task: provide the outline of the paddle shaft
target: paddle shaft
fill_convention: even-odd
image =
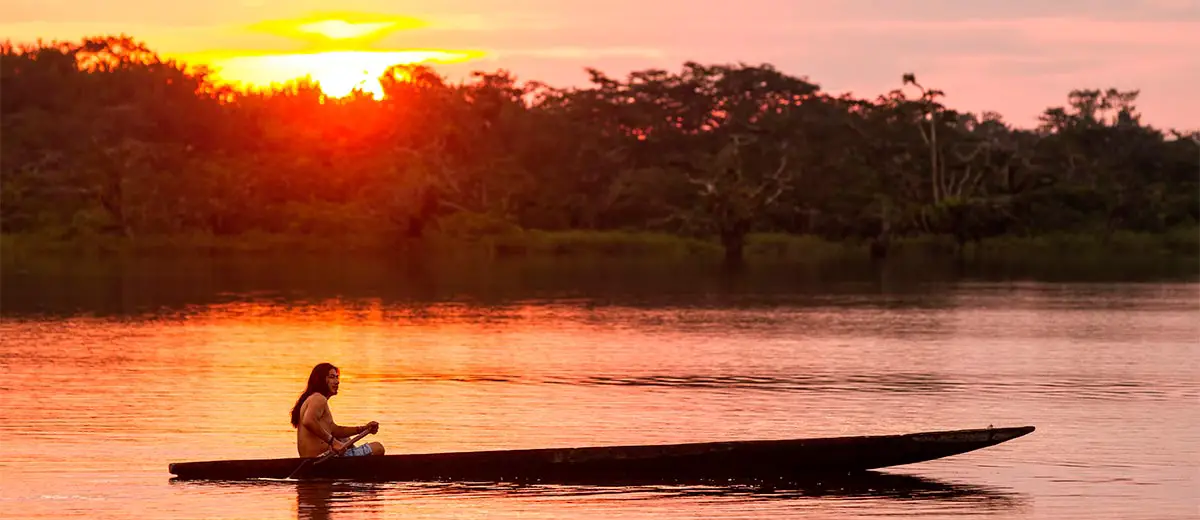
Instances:
[[[336,455],[331,446],[330,448],[316,458],[310,458],[306,459],[292,472],[288,475],[287,479],[291,479],[311,461],[314,465],[323,462]],[[352,445],[367,436],[371,434],[370,428],[358,434],[349,440],[346,444],[348,446]]]
[[[371,433],[369,429],[360,433],[348,441],[345,445],[350,446],[362,439]],[[331,446],[329,450],[328,450],[318,457],[314,464],[322,462],[336,455]]]

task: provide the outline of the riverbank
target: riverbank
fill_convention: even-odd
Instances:
[[[300,294],[319,301],[361,298],[382,298],[399,301],[455,301],[466,297],[501,302],[585,294],[636,293],[639,299],[668,302],[680,294],[705,293],[717,298],[733,294],[812,294],[840,285],[859,291],[922,291],[948,283],[971,282],[1133,283],[1200,282],[1200,256],[1166,237],[1117,235],[1107,243],[1078,235],[989,241],[958,256],[948,238],[926,237],[899,241],[885,261],[871,260],[866,244],[834,243],[808,237],[753,235],[748,246],[744,269],[727,269],[717,244],[658,235],[610,233],[527,233],[515,236],[452,240],[444,236],[388,249],[366,248],[360,236],[357,250],[333,240],[281,236],[132,239],[104,242],[88,250],[77,243],[33,241],[30,237],[5,236],[0,243],[0,306],[7,314],[19,311],[73,313],[81,307],[100,307],[111,313],[185,307],[194,302],[224,303],[230,294],[258,294],[266,298]]]
[[[226,237],[207,234],[123,237],[92,235],[67,238],[35,234],[0,234],[0,254],[7,258],[48,254],[94,254],[127,253],[143,255],[293,253],[420,254],[480,258],[539,257],[607,257],[671,259],[679,258],[720,259],[723,250],[718,242],[658,233],[605,231],[517,231],[494,235],[456,236],[433,234],[418,240],[392,240],[366,235],[317,236],[297,234],[250,233]],[[1200,228],[1182,228],[1159,234],[1137,233],[1119,231],[1106,238],[1099,235],[1072,233],[1037,236],[1002,236],[968,244],[960,252],[951,236],[902,237],[894,240],[888,258],[904,259],[962,258],[967,259],[1098,259],[1122,257],[1200,259]],[[748,235],[745,252],[746,260],[809,261],[868,256],[868,243],[861,241],[833,242],[815,236],[761,233]]]

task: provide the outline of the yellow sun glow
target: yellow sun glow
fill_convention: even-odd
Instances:
[[[308,17],[280,20],[269,20],[250,25],[246,29],[252,32],[280,36],[303,41],[318,42],[332,40],[359,40],[360,45],[379,38],[393,32],[416,29],[428,26],[425,21],[411,17],[357,13],[318,13]]]
[[[217,69],[215,79],[250,86],[266,87],[273,83],[283,83],[307,76],[319,83],[323,92],[330,97],[344,97],[357,88],[382,99],[382,88],[378,79],[389,66],[399,64],[426,63],[449,63],[463,61],[477,57],[479,53],[452,51],[426,50],[408,50],[404,51],[340,51],[250,56],[233,56],[203,60]]]
[[[325,94],[331,97],[344,97],[357,88],[381,99],[383,90],[378,79],[389,66],[401,64],[461,62],[483,56],[479,51],[394,49],[382,50],[376,43],[390,33],[426,27],[426,21],[410,17],[343,12],[316,14],[302,18],[263,21],[246,27],[249,32],[270,34],[304,42],[304,48],[291,51],[262,52],[212,51],[193,54],[183,57],[185,61],[209,65],[215,69],[214,79],[246,87],[268,87],[274,83],[283,83],[307,77],[318,83]]]
[[[333,39],[343,39],[358,38],[378,32],[393,26],[395,22],[359,23],[352,23],[341,20],[324,20],[317,22],[307,23],[296,26],[296,29],[302,32],[321,35]]]

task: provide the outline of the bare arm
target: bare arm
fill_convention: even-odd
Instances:
[[[345,426],[341,426],[334,424],[333,429],[336,436],[340,438],[349,437],[362,432],[366,428],[363,426],[357,426],[353,427]]]
[[[328,443],[334,432],[326,430],[321,420],[325,415],[329,413],[327,400],[323,395],[315,394],[310,397],[310,401],[303,414],[300,421],[301,427],[305,428],[319,439]],[[335,431],[338,427],[334,426]]]

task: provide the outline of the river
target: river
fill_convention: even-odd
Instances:
[[[228,261],[204,260],[62,260],[4,267],[0,367],[5,420],[0,421],[0,518],[522,518],[963,518],[1191,519],[1200,513],[1200,290],[1194,276],[1098,277],[959,272],[950,274],[777,267],[732,274],[705,269],[636,265],[457,265],[349,259]],[[172,482],[169,462],[295,456],[288,412],[313,365],[324,360],[342,368],[341,392],[330,403],[341,424],[382,423],[376,437],[392,453],[690,442],[900,433],[950,429],[1034,425],[1036,432],[1008,443],[949,458],[883,470],[866,481],[774,489],[690,485],[586,486],[461,483]]]

